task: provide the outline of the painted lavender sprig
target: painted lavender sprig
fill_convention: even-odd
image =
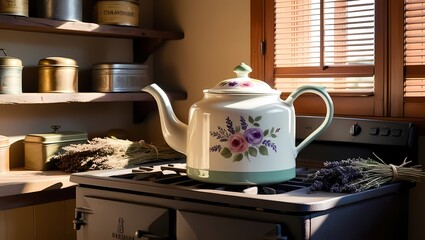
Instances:
[[[211,130],[210,135],[213,137],[217,139],[221,142],[226,142],[230,136],[230,135],[226,130],[219,126],[218,125],[218,130],[220,131],[216,132],[218,131],[212,131]]]
[[[277,147],[274,143],[269,140],[265,140],[261,143],[268,147],[272,148],[273,150],[273,151],[277,152]]]
[[[244,117],[242,115],[240,118],[241,128],[242,130],[246,130],[248,127],[248,125]]]
[[[226,125],[228,130],[231,134],[235,134],[235,128],[234,128],[232,120],[231,121],[230,117],[227,117],[226,120]]]

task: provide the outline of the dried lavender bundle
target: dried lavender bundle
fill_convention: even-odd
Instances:
[[[369,158],[365,159],[361,158],[327,162],[324,163],[324,167],[314,173],[308,175],[305,181],[313,182],[309,189],[309,192],[318,191],[326,191],[330,192],[347,193],[360,192],[372,188],[376,188],[388,183],[395,181],[399,181],[420,182],[425,177],[425,173],[419,165],[408,167],[406,166],[411,162],[404,161],[401,165],[395,166],[397,165],[387,164],[381,159],[375,155],[378,160],[376,160]]]
[[[164,159],[172,159],[183,158],[182,154],[175,151],[165,144],[147,144],[142,140],[137,142],[133,141],[106,137],[104,138],[94,138],[83,144],[72,144],[62,148],[63,153],[55,155],[50,158],[50,162],[54,163],[61,170],[68,172],[79,172],[92,170],[115,169],[134,166],[148,161]]]

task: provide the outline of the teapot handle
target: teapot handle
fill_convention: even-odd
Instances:
[[[333,118],[334,112],[334,108],[333,103],[331,98],[327,92],[324,87],[306,85],[298,88],[293,92],[289,95],[285,102],[293,106],[293,102],[302,94],[307,93],[313,93],[320,96],[324,101],[326,105],[326,110],[327,110],[325,118],[321,125],[315,130],[307,137],[295,148],[296,154],[295,156],[297,156],[299,152],[303,149],[324,131],[330,124]]]

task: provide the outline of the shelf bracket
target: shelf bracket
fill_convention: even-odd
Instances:
[[[142,123],[149,114],[157,110],[157,105],[155,101],[148,101],[144,102],[133,102],[133,123],[137,124],[138,123]]]
[[[149,56],[157,50],[163,45],[164,41],[164,39],[160,38],[138,38],[133,40],[133,50],[134,62],[140,63],[144,63],[149,57]]]

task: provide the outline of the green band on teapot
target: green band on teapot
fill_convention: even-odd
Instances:
[[[237,185],[254,185],[271,184],[284,182],[294,178],[296,174],[295,168],[292,168],[284,170],[261,172],[234,172],[218,171],[204,170],[187,167],[187,173],[190,178],[203,182],[224,184]]]

